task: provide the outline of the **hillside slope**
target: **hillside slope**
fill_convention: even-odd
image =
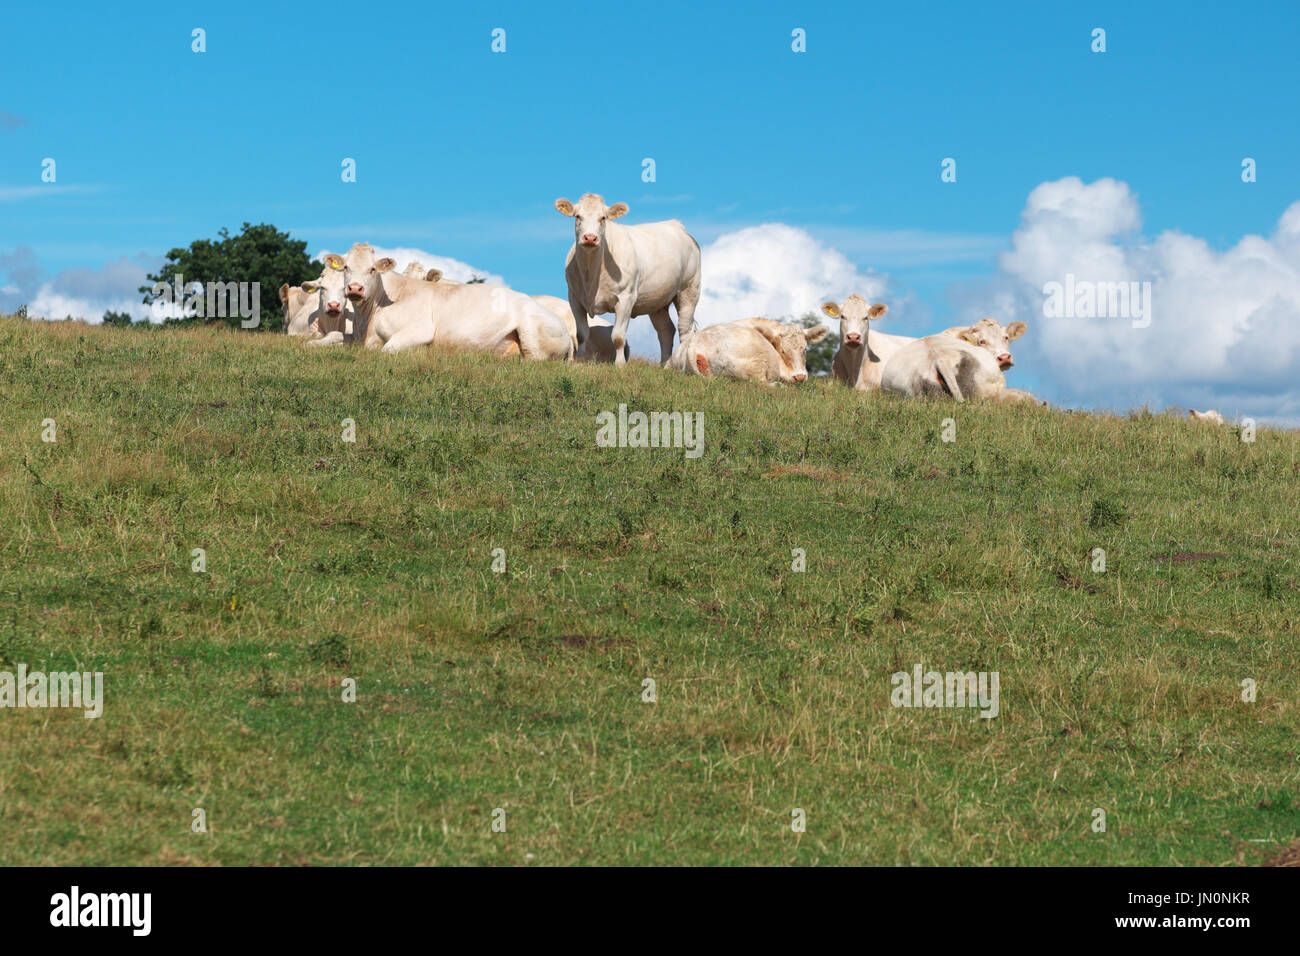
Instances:
[[[1215,864],[1264,861],[1300,836],[1298,434],[1261,429],[1255,442],[1168,416],[1102,417],[1025,408],[907,403],[819,384],[781,389],[679,376],[657,369],[495,363],[482,357],[309,349],[280,337],[208,330],[146,332],[0,319],[0,669],[103,671],[104,716],[54,709],[0,709],[0,828],[0,863],[958,863]],[[999,711],[891,707],[892,673],[937,670],[999,673]],[[597,413],[630,410],[702,412],[704,451],[596,447]],[[208,833],[192,833],[193,809],[205,809]],[[54,419],[58,441],[42,442],[43,419]],[[1106,571],[1092,571],[1092,549],[1105,549]],[[1257,681],[1257,700],[1242,701],[1245,678]]]

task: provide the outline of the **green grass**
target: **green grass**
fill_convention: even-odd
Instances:
[[[1175,416],[1090,416],[1035,408],[908,403],[820,384],[782,389],[680,376],[658,369],[499,363],[475,356],[306,349],[281,337],[209,330],[138,332],[0,319],[0,669],[103,670],[106,712],[96,721],[62,709],[0,711],[0,864],[316,863],[1224,864],[1261,862],[1300,836],[1297,433],[1263,429],[1249,445],[1231,428],[1194,427]],[[913,668],[1000,672],[1001,715],[984,721],[971,710],[891,708],[890,674]],[[595,448],[595,414],[618,407],[703,412],[705,452]],[[207,573],[191,572],[191,549],[206,548]],[[209,833],[190,832],[195,807],[206,809]],[[791,548],[807,550],[807,572],[791,571]],[[658,703],[641,702],[643,679],[657,681]],[[1088,553],[1105,548],[1107,571],[1093,573]],[[341,681],[357,680],[358,701],[342,703]],[[1257,702],[1241,701],[1242,679],[1258,681]],[[491,572],[496,547],[507,551],[508,573]],[[341,442],[343,418],[356,420],[356,443]],[[40,440],[44,418],[56,420],[57,443]],[[791,831],[794,807],[807,811],[807,832]],[[493,808],[506,810],[506,833],[491,831]],[[958,441],[941,441],[942,419],[952,416]],[[1090,829],[1096,807],[1108,813],[1106,833]]]

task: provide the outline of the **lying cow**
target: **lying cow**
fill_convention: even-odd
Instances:
[[[634,315],[650,315],[661,345],[661,363],[668,361],[673,351],[673,329],[668,305],[676,307],[678,340],[683,342],[694,330],[694,314],[700,295],[700,251],[698,243],[687,233],[681,221],[673,220],[627,226],[612,221],[628,213],[628,206],[621,202],[608,207],[601,196],[590,193],[583,195],[576,205],[563,198],[555,200],[556,210],[574,219],[575,241],[568,254],[565,267],[569,304],[575,320],[580,355],[584,353],[589,332],[588,317],[613,312],[615,316],[611,338],[616,364],[626,364],[627,326]]]
[[[1216,410],[1212,409],[1204,412],[1199,412],[1195,410],[1189,410],[1189,418],[1194,421],[1209,424],[1225,425],[1226,422],[1222,415]]]
[[[317,317],[319,295],[304,290],[299,286],[290,286],[284,282],[278,291],[284,312],[284,326],[287,335],[298,337],[305,337],[313,334],[313,324]]]
[[[431,344],[447,348],[487,351],[502,356],[519,354],[528,359],[572,359],[575,346],[562,320],[525,295],[500,286],[432,281],[397,274],[392,258],[383,258],[362,270],[345,261],[344,273],[345,294],[356,312],[353,340],[389,353]]]
[[[690,373],[775,384],[804,382],[807,378],[806,357],[807,346],[824,338],[830,332],[824,324],[809,329],[764,318],[749,318],[707,327],[690,334],[677,348],[667,363],[667,367]]]
[[[312,331],[313,339],[306,344],[313,346],[323,346],[339,344],[351,338],[355,315],[355,310],[347,299],[345,273],[349,265],[355,268],[362,268],[374,263],[373,249],[368,244],[356,243],[345,258],[332,253],[324,256],[324,267],[319,278],[303,284],[304,291],[317,293],[318,299],[316,324]]]
[[[1015,365],[1009,350],[1009,342],[1023,335],[1026,323],[1016,322],[1006,329],[989,317],[967,327],[960,327],[920,339],[901,348],[885,363],[880,386],[887,391],[913,396],[949,396],[959,402],[974,398],[1007,401],[1037,401],[1033,396],[1020,390],[1007,388],[1003,372]]]
[[[858,390],[880,389],[882,369],[885,363],[902,348],[916,341],[916,337],[893,335],[869,331],[869,322],[879,318],[889,310],[882,302],[870,305],[860,295],[852,294],[839,304],[828,301],[821,306],[825,315],[840,320],[840,344],[833,361],[831,378]]]

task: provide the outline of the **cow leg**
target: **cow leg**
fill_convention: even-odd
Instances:
[[[434,325],[430,324],[419,324],[399,330],[382,347],[382,351],[386,353],[392,353],[430,344],[434,338]]]
[[[667,306],[651,314],[651,321],[657,333],[661,350],[661,364],[666,364],[673,351],[674,326]]]
[[[577,351],[574,357],[582,357],[586,355],[585,348],[589,336],[589,330],[588,315],[585,305],[570,291],[569,298],[569,305],[575,321],[577,344]]]
[[[627,337],[627,331],[631,316],[632,309],[635,303],[633,294],[617,299],[615,313],[615,320],[611,335],[611,339],[615,353],[615,365],[623,365],[627,363],[623,348]]]
[[[680,290],[675,298],[673,303],[676,309],[679,341],[683,341],[695,330],[694,315],[700,296],[700,288],[698,280],[687,287]]]
[[[344,332],[335,330],[318,339],[310,340],[305,344],[308,346],[326,346],[339,344],[343,344],[344,340]]]

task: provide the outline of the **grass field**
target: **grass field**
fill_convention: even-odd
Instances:
[[[678,376],[659,369],[501,363],[470,356],[307,349],[282,337],[210,330],[142,332],[0,318],[0,669],[103,671],[104,716],[63,709],[0,709],[0,864],[1227,864],[1264,862],[1300,838],[1300,458],[1300,434],[1260,429],[1255,442],[1170,415],[1094,416],[1036,408],[907,403],[816,383],[783,389]],[[618,408],[703,413],[705,454],[691,461],[680,449],[597,448],[595,415]],[[1000,713],[891,707],[891,673],[924,669],[999,672]],[[194,808],[206,811],[207,833],[191,832]],[[493,548],[505,549],[507,573],[493,573]],[[57,442],[42,442],[42,420],[55,419]],[[193,549],[206,550],[206,572],[191,571]],[[1257,681],[1257,700],[1242,701],[1243,679]],[[1106,571],[1092,571],[1092,549],[1105,549]],[[942,441],[943,418],[954,418],[956,442]],[[356,679],[356,702],[343,702],[344,679]],[[343,419],[355,419],[355,442],[343,442]]]

